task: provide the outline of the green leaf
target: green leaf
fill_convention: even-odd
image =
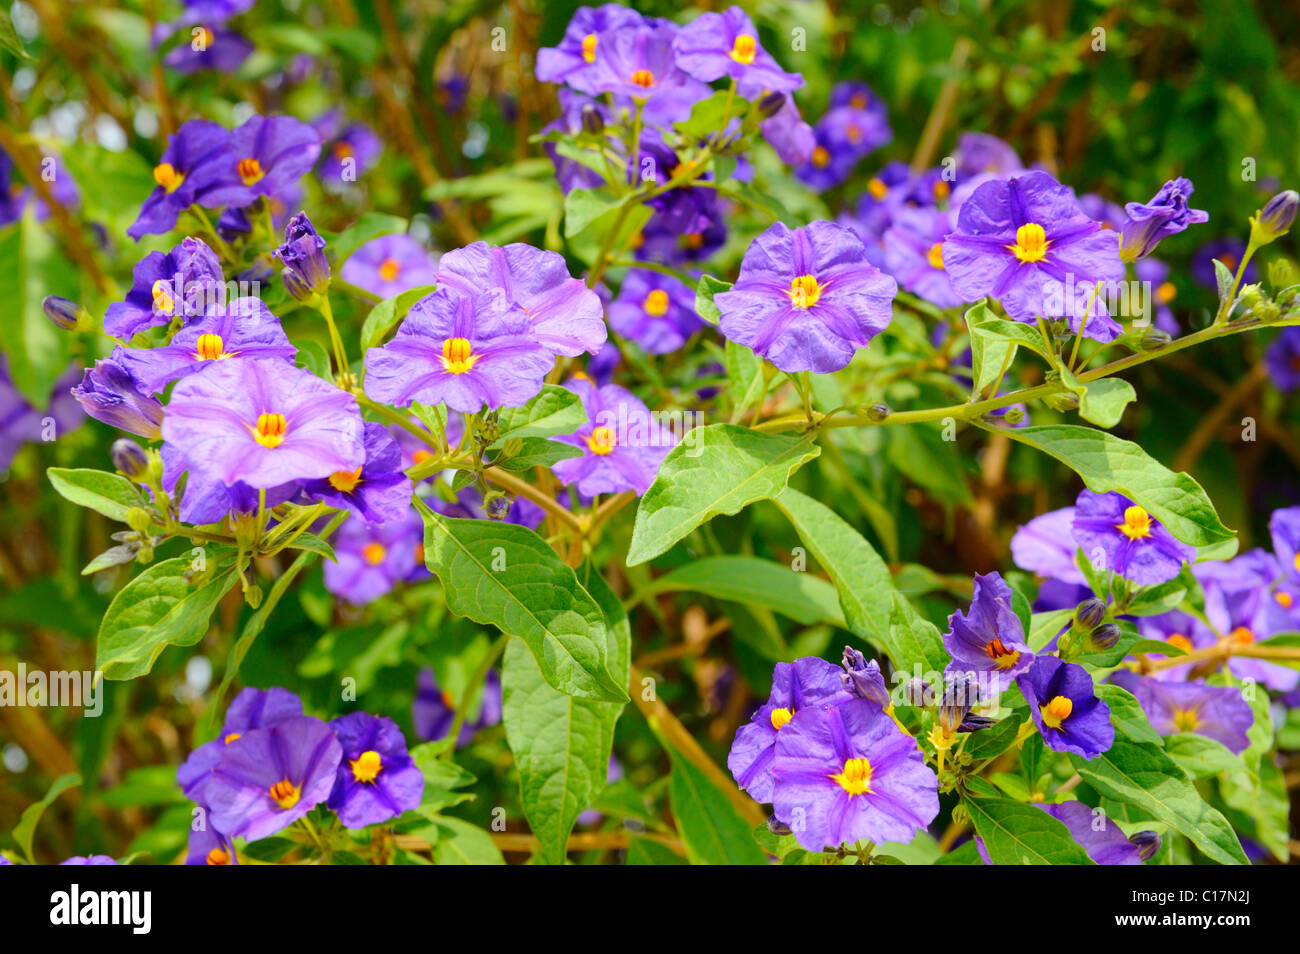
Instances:
[[[981,305],[983,312],[975,316],[975,324],[971,325],[973,308],[966,313],[967,323],[971,333],[972,347],[977,337],[1001,339],[1014,345],[1027,348],[1046,360],[1051,364],[1055,364],[1055,356],[1050,352],[1037,328],[1032,325],[997,317],[985,305]]]
[[[679,443],[669,453],[652,485],[640,501],[626,564],[633,566],[661,555],[702,523],[720,514],[734,514],[755,501],[774,497],[784,489],[792,473],[821,452],[811,436],[791,437],[765,433],[727,424],[717,424],[694,429],[692,440]]]
[[[21,59],[28,60],[32,59],[13,27],[10,11],[6,10],[0,10],[0,48],[7,50]]]
[[[686,863],[686,859],[660,841],[642,837],[635,837],[630,839],[624,862],[628,865],[662,865],[679,866]]]
[[[746,556],[717,556],[691,561],[654,580],[647,589],[648,594],[683,591],[697,592],[718,599],[765,607],[806,625],[818,622],[828,622],[841,627],[846,625],[834,587],[818,577],[761,558]]]
[[[1118,378],[1106,378],[1091,383],[1086,388],[1080,398],[1079,413],[1085,420],[1104,428],[1114,427],[1120,420],[1127,405],[1136,399],[1136,393],[1133,387],[1128,381]]]
[[[34,202],[29,204],[20,222],[0,230],[0,287],[5,293],[4,347],[13,384],[34,407],[41,410],[48,408],[54,383],[67,369],[75,336],[56,328],[44,313],[42,303],[45,295],[56,294],[75,299],[80,296],[77,272],[60,253],[58,247],[46,226],[35,221]]]
[[[373,347],[377,346],[388,333],[404,319],[413,305],[436,290],[436,286],[428,285],[406,290],[398,295],[381,301],[370,310],[362,326],[360,338],[363,353]]]
[[[891,627],[893,583],[887,566],[867,540],[831,509],[818,501],[792,488],[788,488],[773,499],[792,523],[800,539],[830,577],[836,589],[847,627],[854,633],[886,651],[897,669],[909,666],[914,660],[897,658],[895,653],[902,649],[893,643]]]
[[[142,508],[144,504],[140,494],[132,483],[120,475],[92,469],[69,469],[53,467],[46,471],[53,488],[62,496],[72,502],[88,508],[120,522],[126,522],[128,510]]]
[[[1221,813],[1206,803],[1175,762],[1168,757],[1159,745],[1148,742],[1139,742],[1125,736],[1121,727],[1117,727],[1116,738],[1110,750],[1089,760],[1072,753],[1068,756],[1076,771],[1093,788],[1103,795],[1131,805],[1146,816],[1164,823],[1189,838],[1205,855],[1222,864],[1249,864],[1236,834]]]
[[[538,395],[521,407],[501,410],[498,419],[498,439],[494,447],[501,447],[507,438],[546,437],[572,434],[587,421],[587,416],[580,399],[576,393],[557,385],[547,384]]]
[[[291,543],[287,544],[287,549],[307,550],[333,562],[337,560],[331,544],[311,532],[302,532],[297,535]]]
[[[700,770],[669,747],[671,763],[670,799],[672,811],[691,863],[703,865],[763,865],[767,863],[766,856],[753,837],[751,828],[728,799]]]
[[[69,773],[61,776],[52,783],[43,799],[27,807],[22,813],[18,823],[11,832],[12,837],[19,846],[28,862],[35,865],[32,849],[32,841],[36,827],[47,808],[66,790],[82,784],[82,777],[76,773]]]
[[[727,339],[725,345],[725,365],[728,383],[727,392],[732,404],[731,424],[760,400],[766,389],[766,381],[762,361],[751,349]]]
[[[502,455],[492,461],[493,465],[514,472],[520,472],[536,467],[549,467],[561,460],[582,456],[583,451],[574,445],[537,437],[511,438],[509,442],[502,445]]]
[[[220,600],[234,585],[237,578],[232,567],[220,568],[200,582],[190,582],[191,560],[188,556],[166,560],[149,567],[119,591],[105,613],[98,633],[96,666],[109,679],[130,679],[147,674],[162,651],[170,645],[191,646],[206,634],[210,617]]]
[[[1025,717],[1025,710],[1019,710],[1009,715],[991,727],[970,734],[962,750],[964,755],[969,755],[974,762],[1000,755],[1008,749],[1016,739]]]
[[[689,118],[674,124],[674,128],[688,139],[702,140],[714,135],[723,127],[729,110],[736,102],[735,94],[725,91],[719,91],[704,99],[695,103],[691,110]]]
[[[1000,433],[1052,456],[1074,470],[1091,490],[1098,493],[1117,491],[1127,496],[1153,515],[1181,541],[1197,546],[1204,546],[1233,537],[1235,533],[1223,525],[1206,493],[1194,479],[1185,473],[1174,473],[1150,457],[1136,444],[1092,428],[1063,424],[1001,429]]]
[[[620,702],[627,700],[626,682],[616,678],[608,668],[610,638],[602,611],[569,568],[535,532],[516,525],[480,520],[447,518],[436,514],[417,499],[416,506],[425,521],[425,555],[427,567],[441,579],[449,611],[482,624],[489,624],[523,640],[533,654],[547,682],[564,694],[598,700]]]
[[[969,331],[973,365],[973,380],[972,394],[975,399],[983,399],[997,382],[1002,371],[1013,360],[1018,344],[1014,339],[989,333],[983,329],[981,322],[993,317],[986,303],[981,301],[966,311],[965,320]]]
[[[457,818],[440,816],[436,822],[437,836],[433,841],[432,852],[434,861],[440,865],[504,865],[504,859],[489,834],[483,829]]]
[[[368,212],[329,242],[326,249],[331,259],[333,272],[337,273],[350,256],[362,245],[371,240],[385,235],[405,233],[408,225],[407,220],[401,217],[377,212]]]
[[[724,282],[704,273],[700,278],[696,288],[695,311],[705,321],[716,326],[720,320],[720,311],[714,303],[714,298],[716,294],[727,291],[732,287],[731,283]],[[752,350],[741,346],[736,346],[747,351],[753,356]],[[729,347],[732,342],[728,341]]]
[[[1164,738],[1165,749],[1168,756],[1194,780],[1217,776],[1224,772],[1245,771],[1241,758],[1218,741],[1193,733],[1178,733]]]
[[[963,801],[976,832],[983,841],[991,861],[997,865],[1092,865],[1093,861],[1069,833],[1067,827],[1037,806],[1003,798],[967,796]]]
[[[937,627],[919,615],[909,601],[899,593],[893,592],[891,605],[889,655],[895,662],[895,670],[913,674],[919,664],[921,676],[942,673],[949,658]]]
[[[475,797],[470,793],[459,790],[475,783],[474,775],[454,762],[440,756],[452,740],[444,739],[434,742],[423,743],[411,749],[409,753],[415,765],[420,768],[424,777],[425,785],[418,811],[423,815],[432,818],[444,809],[460,804]]]
[[[1108,684],[1097,684],[1096,693],[1109,707],[1112,724],[1128,738],[1140,743],[1149,743],[1159,746],[1163,746],[1162,738],[1151,725],[1138,700],[1130,693],[1118,685]]]

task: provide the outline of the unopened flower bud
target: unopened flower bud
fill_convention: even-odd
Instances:
[[[1119,641],[1121,634],[1119,626],[1113,623],[1104,623],[1091,631],[1088,638],[1097,649],[1106,650],[1113,648]]]
[[[1107,603],[1094,597],[1079,604],[1076,608],[1074,615],[1075,622],[1083,629],[1090,631],[1101,625],[1105,620],[1107,609]]]
[[[933,691],[926,680],[919,675],[909,680],[904,687],[904,701],[907,706],[914,707],[928,707],[934,704]]]
[[[1167,346],[1172,340],[1172,335],[1165,330],[1152,326],[1144,331],[1137,343],[1139,350],[1144,351],[1155,351]]]
[[[1143,830],[1136,833],[1129,838],[1130,842],[1136,847],[1142,860],[1146,861],[1153,857],[1160,849],[1162,841],[1160,834],[1150,830]]]
[[[1065,412],[1077,409],[1080,401],[1079,395],[1075,391],[1066,390],[1044,396],[1044,402],[1055,411]]]
[[[145,452],[136,441],[127,438],[121,438],[114,442],[111,449],[111,455],[115,468],[130,480],[137,480],[149,473],[149,461]]]
[[[945,732],[949,734],[960,730],[971,709],[978,701],[978,684],[973,677],[958,677],[948,684],[938,711],[938,721]]]
[[[1251,220],[1251,243],[1258,246],[1269,244],[1289,231],[1300,209],[1300,194],[1293,190],[1285,190],[1274,196]]]
[[[891,414],[891,409],[884,403],[877,402],[865,407],[865,414],[869,420],[878,423],[884,421]]]
[[[884,709],[892,703],[878,664],[875,660],[867,660],[861,652],[846,646],[843,653],[842,662],[846,671],[842,677],[844,688],[855,696],[877,703]]]
[[[605,120],[599,109],[589,104],[582,107],[581,122],[583,130],[587,133],[593,135],[600,135],[605,129]]]
[[[780,836],[788,835],[792,833],[791,828],[786,824],[778,819],[774,815],[769,817],[766,824],[769,831],[773,834]]]
[[[297,301],[309,301],[328,290],[330,278],[330,266],[324,251],[325,241],[317,232],[304,212],[299,212],[292,217],[286,227],[284,244],[275,250],[275,254],[285,266],[281,276],[286,289]]]
[[[81,306],[69,299],[56,296],[48,296],[43,299],[42,306],[46,315],[56,327],[68,331],[76,330],[82,323],[85,313]]]
[[[758,105],[759,112],[763,118],[770,118],[781,110],[786,100],[786,94],[781,92],[769,92],[760,99]]]

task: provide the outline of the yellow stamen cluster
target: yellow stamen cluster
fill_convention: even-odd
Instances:
[[[230,862],[230,857],[227,852],[219,848],[214,848],[206,855],[205,862],[208,865],[228,865]]]
[[[633,84],[647,89],[654,85],[655,81],[654,73],[647,69],[640,69],[632,72],[631,81]]]
[[[810,309],[816,305],[822,294],[823,288],[814,275],[806,274],[792,279],[791,286],[788,293],[793,307],[804,310]]]
[[[300,788],[287,779],[283,779],[270,787],[269,792],[270,798],[278,804],[281,809],[287,810],[295,806],[300,798]]]
[[[1176,633],[1169,636],[1166,641],[1170,644],[1181,649],[1185,652],[1192,652],[1193,646],[1189,638],[1181,634]]]
[[[1148,512],[1142,507],[1134,505],[1125,509],[1123,523],[1117,524],[1116,528],[1132,541],[1152,537],[1151,518]]]
[[[859,757],[847,759],[841,772],[829,776],[837,783],[851,796],[866,794],[871,791],[870,786],[872,770],[869,760],[865,758]]]
[[[594,62],[596,56],[596,52],[598,41],[598,36],[594,33],[590,33],[584,36],[582,43],[582,54],[584,61],[589,64]]]
[[[749,65],[754,62],[757,50],[756,38],[748,34],[740,34],[735,39],[730,55],[733,60],[743,65]]]
[[[938,270],[944,270],[944,263],[942,253],[942,243],[936,241],[927,252],[927,260],[930,266]]]
[[[383,769],[382,761],[378,752],[371,750],[363,752],[356,760],[349,760],[349,764],[355,780],[361,783],[373,783]]]
[[[985,652],[999,669],[1009,669],[1015,666],[1018,661],[1020,655],[1019,651],[1008,649],[998,637],[986,643]]]
[[[587,439],[587,443],[591,451],[598,456],[604,456],[612,453],[617,444],[617,437],[613,428],[606,426],[597,426],[591,433]]]
[[[361,472],[363,468],[359,467],[351,471],[339,471],[330,475],[328,479],[330,485],[341,492],[348,493],[354,490],[361,481]]]
[[[1026,263],[1035,263],[1041,261],[1046,257],[1051,241],[1047,239],[1045,229],[1039,223],[1026,223],[1017,229],[1015,243],[1005,246],[1020,261]]]
[[[173,314],[175,303],[174,297],[171,293],[173,286],[165,279],[157,279],[152,287],[151,292],[154,311],[159,314],[168,315]]]
[[[792,720],[794,714],[792,709],[788,708],[777,708],[772,710],[770,717],[770,721],[773,729],[778,731]]]
[[[453,374],[461,374],[469,372],[479,359],[480,355],[473,355],[470,341],[465,338],[449,338],[444,340],[442,348],[443,355],[442,359],[445,370]]]
[[[1064,721],[1069,717],[1073,710],[1073,703],[1070,698],[1063,696],[1056,696],[1045,705],[1040,707],[1040,715],[1045,726],[1054,729],[1059,729]]]
[[[254,157],[248,157],[239,161],[237,165],[237,172],[242,182],[247,186],[251,186],[264,177],[265,174],[258,159]]]
[[[398,277],[401,267],[399,262],[392,258],[386,258],[379,265],[378,270],[380,277],[387,282],[392,282]]]
[[[669,306],[669,298],[666,292],[660,289],[655,289],[648,294],[643,304],[644,312],[653,317],[662,317],[667,313]]]
[[[867,189],[870,195],[878,201],[882,201],[888,194],[888,186],[879,178],[874,177],[867,183]]]
[[[819,145],[814,148],[811,158],[812,164],[818,168],[824,168],[830,164],[830,152],[824,147]]]
[[[196,357],[200,360],[217,360],[228,356],[224,352],[224,341],[220,335],[212,333],[206,333],[199,336],[196,343]]]
[[[256,441],[265,447],[274,449],[283,443],[287,429],[287,421],[281,413],[261,413],[252,432]]]
[[[362,555],[366,562],[372,565],[378,565],[384,561],[386,554],[386,549],[383,544],[376,542],[371,542],[362,549]]]
[[[174,193],[183,183],[185,179],[185,174],[176,169],[172,164],[164,162],[156,166],[153,171],[154,181],[168,193]]]
[[[1198,714],[1192,710],[1176,710],[1173,714],[1173,721],[1176,728],[1181,732],[1194,732],[1199,724]]]

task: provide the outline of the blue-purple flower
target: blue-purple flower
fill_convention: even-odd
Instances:
[[[786,95],[778,109],[760,124],[761,137],[771,145],[783,162],[797,166],[809,161],[817,144],[816,136],[812,126],[803,119],[791,95]]]
[[[210,194],[227,180],[233,158],[229,132],[216,123],[203,120],[191,120],[180,127],[172,137],[153,173],[156,187],[143,204],[138,218],[127,230],[127,235],[138,241],[144,234],[161,234],[170,231],[175,225],[179,214],[195,204],[224,205],[224,201],[209,199]]]
[[[375,238],[359,247],[343,264],[341,274],[344,281],[370,292],[382,300],[395,297],[408,290],[437,284],[437,264],[423,244],[408,235],[395,234]]]
[[[489,409],[522,406],[541,390],[545,374],[554,366],[554,355],[538,339],[525,307],[511,301],[501,289],[493,286],[478,292],[460,292],[444,286],[413,305],[392,341],[382,348],[373,348],[366,353],[366,392],[371,398],[404,408],[414,401],[430,405],[443,404],[462,413],[477,413],[486,405]]]
[[[634,341],[650,354],[666,354],[681,348],[691,336],[705,326],[695,310],[695,292],[676,278],[656,271],[637,269],[628,272],[617,297],[608,308],[610,326],[620,335]]]
[[[805,709],[847,703],[855,699],[855,695],[845,688],[842,678],[844,670],[818,657],[803,657],[792,663],[777,663],[774,668],[769,698],[737,732],[728,756],[727,764],[739,787],[748,792],[757,802],[772,802],[773,788],[772,767],[778,735],[794,716]]]
[[[1009,687],[1015,678],[1028,671],[1035,656],[1028,644],[1022,621],[1013,608],[1011,589],[997,572],[974,576],[974,591],[969,613],[955,612],[949,618],[949,631],[943,637],[945,647],[952,657],[946,672],[970,672],[987,674],[989,692],[998,693]]]
[[[228,746],[238,741],[245,733],[258,729],[266,729],[279,723],[303,715],[303,706],[298,696],[288,690],[278,687],[262,690],[249,687],[243,690],[234,698],[227,709],[223,728],[217,737],[195,749],[177,771],[177,782],[188,799],[204,804],[203,788]]]
[[[1254,712],[1237,688],[1212,686],[1205,683],[1168,681],[1145,678],[1138,684],[1135,694],[1153,728],[1162,735],[1187,732],[1199,734],[1218,741],[1237,755],[1249,746],[1247,732],[1254,723]]]
[[[162,469],[162,488],[175,498],[182,476],[186,477],[178,513],[180,521],[197,525],[218,523],[230,514],[253,514],[261,507],[263,491],[267,509],[293,499],[301,491],[298,481],[289,481],[262,491],[241,481],[228,485],[218,478],[203,471],[191,469],[183,453],[172,445],[164,443],[161,449]]]
[[[1189,179],[1179,177],[1166,182],[1148,203],[1129,202],[1125,208],[1128,216],[1119,233],[1119,252],[1123,262],[1133,262],[1148,256],[1163,239],[1183,231],[1190,225],[1208,222],[1208,213],[1190,208],[1187,203],[1195,189]]]
[[[455,719],[457,702],[448,691],[441,688],[432,669],[426,668],[420,672],[417,683],[417,692],[413,703],[412,717],[417,737],[428,741],[438,741],[446,737]],[[500,676],[496,670],[489,670],[474,711],[461,724],[456,743],[459,747],[468,744],[479,730],[500,723],[502,715],[502,700]]]
[[[182,74],[190,74],[204,70],[210,70],[229,74],[238,69],[254,50],[253,44],[245,37],[236,31],[215,24],[211,26],[200,25],[178,31],[182,35],[182,41],[163,57],[163,65]]]
[[[240,480],[258,489],[275,487],[290,481],[317,478],[361,467],[365,458],[361,418],[355,396],[285,361],[265,358],[217,362],[202,373],[185,377],[174,388],[162,426],[162,437],[182,453],[191,468],[229,485]]]
[[[406,580],[423,567],[423,522],[413,509],[405,518],[382,524],[370,524],[353,516],[345,521],[331,540],[337,561],[324,563],[324,581],[327,590],[355,605],[364,605],[388,593],[398,583]]]
[[[1042,736],[1044,744],[1052,750],[1073,752],[1089,760],[1110,749],[1115,738],[1108,705],[1096,696],[1091,675],[1082,666],[1064,662],[1053,656],[1040,655],[1035,657],[1029,670],[1017,678],[1016,682],[1028,704],[1030,713]]]
[[[360,122],[343,125],[339,110],[333,109],[318,117],[312,124],[322,141],[322,157],[317,167],[317,176],[324,185],[336,189],[355,180],[374,165],[383,151],[383,142],[369,126]]]
[[[602,38],[612,31],[643,26],[645,21],[641,14],[620,4],[609,3],[598,7],[580,7],[569,22],[562,40],[556,47],[538,49],[536,65],[536,76],[539,81],[554,83],[567,83],[576,89],[589,93],[597,92],[593,67]]]
[[[1114,492],[1099,494],[1084,489],[1077,498],[1072,528],[1073,537],[1095,567],[1117,573],[1140,585],[1152,585],[1168,581],[1178,575],[1184,562],[1195,562],[1196,548],[1180,542],[1147,510],[1121,494]]]
[[[795,231],[778,222],[758,237],[744,255],[738,280],[731,290],[716,295],[715,302],[721,314],[720,327],[725,337],[749,348],[784,372],[833,372],[847,366],[858,348],[865,347],[890,321],[897,283],[869,263],[863,243],[850,230],[828,222],[817,221]]]
[[[1265,351],[1265,362],[1272,382],[1281,392],[1290,392],[1300,386],[1300,327],[1283,327]]]
[[[890,227],[884,234],[885,267],[904,289],[941,308],[952,308],[962,303],[962,298],[954,291],[942,258],[943,239],[952,231],[950,213],[934,208],[903,208],[897,212]]]
[[[330,724],[342,748],[342,754],[333,788],[328,797],[328,807],[336,813],[345,827],[355,829],[397,818],[404,812],[419,807],[424,787],[424,776],[408,753],[405,740],[398,726],[390,719],[357,712],[333,720]]]
[[[617,97],[627,97],[640,104],[654,104],[647,109],[657,109],[661,112],[648,118],[651,123],[662,122],[665,106],[669,115],[685,118],[694,102],[707,97],[711,91],[707,85],[691,77],[678,65],[673,46],[679,27],[667,21],[657,21],[646,25],[609,31],[600,35],[592,68],[568,75],[567,82],[589,95],[611,94]]]
[[[580,397],[588,419],[574,434],[554,437],[559,442],[571,444],[583,451],[582,456],[558,461],[551,468],[564,483],[576,485],[579,494],[585,497],[630,490],[640,495],[648,489],[665,457],[677,441],[677,437],[657,422],[643,403],[620,385],[609,384],[598,389],[589,381],[574,378],[566,386]]]
[[[227,166],[223,171],[223,179],[206,198],[209,204],[241,208],[250,205],[259,198],[281,196],[316,164],[321,147],[319,135],[310,126],[291,116],[268,116],[255,115],[229,134]]]
[[[732,6],[722,13],[706,12],[681,29],[672,43],[677,65],[688,74],[701,81],[710,82],[726,76],[735,81],[737,93],[748,100],[768,92],[789,93],[801,87],[805,81],[801,75],[784,71],[770,54],[763,49],[758,39],[757,30],[749,16],[739,6]]]
[[[926,828],[939,812],[937,780],[914,741],[879,706],[865,700],[855,699],[822,707],[805,707],[777,734],[772,768],[774,816],[790,828],[799,845],[812,852],[859,841],[882,842],[910,842],[918,830]]]
[[[128,341],[139,332],[149,327],[166,325],[176,318],[184,320],[205,313],[211,304],[224,304],[227,289],[219,260],[211,248],[198,238],[188,237],[168,253],[152,251],[134,265],[132,286],[124,301],[109,304],[105,314],[104,329],[108,335]]]
[[[364,430],[365,462],[359,468],[336,472],[323,479],[304,481],[301,487],[309,499],[323,501],[339,508],[348,510],[370,523],[382,523],[404,519],[409,512],[413,488],[403,469],[401,452],[396,442],[383,425],[375,422],[365,422]]]
[[[1119,330],[1104,308],[1105,295],[1097,291],[1098,283],[1117,282],[1125,275],[1114,238],[1081,210],[1071,191],[1045,172],[1031,172],[1015,178],[985,182],[960,206],[956,231],[943,243],[942,257],[955,291],[969,302],[989,295],[999,300],[1012,319],[1033,324],[1037,317],[1068,319],[1075,330],[1099,341],[1110,341]]]
[[[140,384],[121,360],[125,349],[117,348],[109,358],[99,359],[92,368],[87,369],[81,382],[70,391],[88,415],[112,426],[149,439],[160,437],[164,414],[162,404],[149,394],[144,392]]]
[[[572,357],[585,352],[596,354],[607,338],[600,299],[582,280],[571,277],[563,256],[521,243],[495,247],[481,241],[443,255],[438,264],[437,286],[473,295],[492,288],[500,289],[512,303],[523,307],[530,319],[537,338],[556,355]]]
[[[1136,865],[1142,863],[1140,850],[1111,819],[1079,801],[1068,801],[1054,805],[1037,803],[1038,807],[1064,825],[1075,840],[1085,851],[1096,865]]]
[[[326,242],[317,232],[304,212],[298,212],[289,221],[286,227],[284,243],[276,249],[274,254],[283,264],[282,279],[286,289],[298,301],[307,301],[329,289],[330,267],[324,251]]]

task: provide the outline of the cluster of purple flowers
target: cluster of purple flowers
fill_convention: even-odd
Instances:
[[[420,804],[424,787],[423,773],[413,762],[399,727],[389,719],[358,711],[327,722],[305,715],[300,699],[286,689],[245,689],[231,702],[220,736],[194,750],[178,770],[177,779],[187,798],[196,803],[187,856],[187,864],[237,864],[235,840],[255,841],[281,831],[324,802],[346,828],[359,828],[391,821]]]

